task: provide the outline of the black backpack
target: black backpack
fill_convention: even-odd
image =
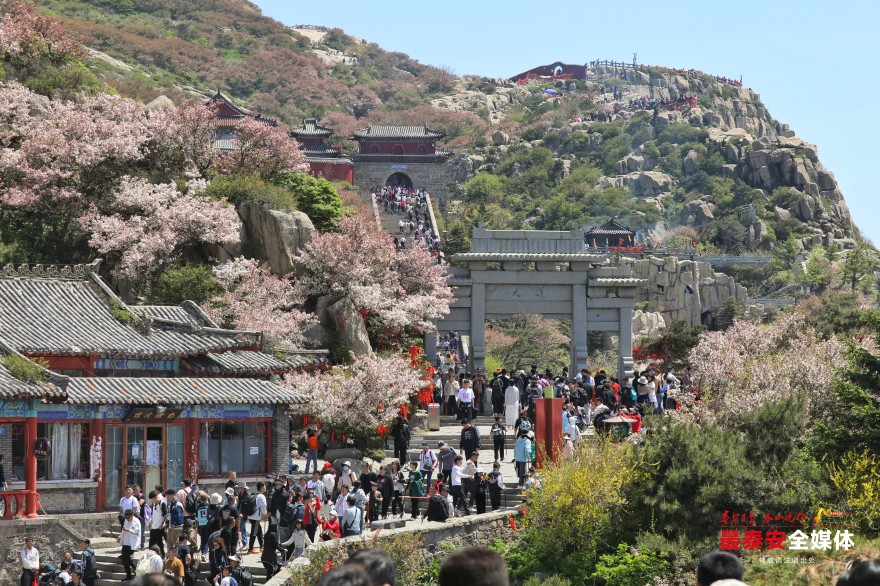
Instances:
[[[187,514],[193,515],[196,513],[197,503],[197,494],[198,490],[196,486],[193,486],[190,492],[185,499],[184,508]]]
[[[289,504],[285,513],[285,520],[290,528],[294,527],[296,521],[304,521],[305,505],[300,502],[295,504]]]
[[[253,586],[253,576],[247,568],[239,566],[237,573],[236,571],[239,586]]]
[[[446,521],[448,518],[448,511],[446,499],[442,495],[436,494],[430,497],[434,504],[434,508],[432,512],[436,511],[437,521]]]
[[[503,381],[501,377],[495,378],[492,383],[492,395],[491,397],[493,401],[499,401],[503,399],[504,395]]]
[[[256,512],[256,495],[252,493],[247,493],[241,497],[239,507],[240,513],[245,517],[249,517]]]
[[[87,548],[82,554],[82,569],[84,578],[97,577],[97,564],[96,557],[93,550]]]

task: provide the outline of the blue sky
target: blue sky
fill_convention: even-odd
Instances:
[[[458,74],[506,77],[555,60],[579,64],[596,58],[630,61],[636,51],[640,63],[698,70],[729,77],[743,77],[744,86],[756,90],[774,118],[791,126],[798,136],[817,145],[821,162],[834,173],[857,224],[871,240],[880,246],[880,203],[875,199],[880,136],[878,42],[879,3],[846,1],[831,2],[778,0],[692,3],[631,0],[627,2],[550,2],[485,0],[429,2],[314,0],[307,2],[255,0],[265,14],[289,25],[304,23],[340,27],[348,33],[375,42],[387,50],[401,51],[424,63],[450,67]]]

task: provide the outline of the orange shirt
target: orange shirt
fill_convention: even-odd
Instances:
[[[318,441],[317,436],[310,436],[307,440],[308,445],[308,449],[313,450],[317,450],[318,448]]]

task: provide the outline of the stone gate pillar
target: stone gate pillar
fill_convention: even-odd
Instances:
[[[485,284],[479,283],[474,283],[471,288],[471,368],[474,373],[478,368],[485,370]]]
[[[572,287],[572,331],[571,350],[569,371],[572,376],[576,375],[581,369],[587,366],[588,352],[587,323],[587,305],[586,284],[574,284]]]
[[[624,307],[619,309],[619,328],[618,332],[619,346],[619,353],[617,375],[620,381],[625,377],[633,375],[634,363],[632,353],[632,345],[633,341],[632,330],[633,307]]]

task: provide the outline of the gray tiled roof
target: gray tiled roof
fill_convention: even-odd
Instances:
[[[616,220],[616,218],[613,218],[601,226],[594,227],[586,233],[586,236],[597,235],[634,235],[634,230]]]
[[[111,299],[121,302],[93,271],[89,270],[84,277],[50,278],[35,277],[31,269],[24,271],[6,267],[0,274],[0,337],[19,352],[68,355],[103,354],[148,357],[174,357],[206,352],[260,346],[262,341],[260,333],[225,330],[213,327],[201,327],[177,321],[179,314],[171,321],[160,319],[142,321],[141,327],[128,326],[115,319],[110,308]]]
[[[303,404],[308,402],[307,397],[288,388],[265,380],[242,378],[70,378],[67,389],[69,403],[92,404],[168,404],[173,405],[227,403],[250,404]]]
[[[217,328],[216,323],[195,303],[191,301],[186,301],[177,306],[155,305],[141,305],[128,307],[140,317],[148,317],[154,320],[162,320],[203,327]]]
[[[212,353],[187,358],[183,360],[183,366],[195,373],[202,374],[227,374],[252,375],[275,374],[309,366],[327,364],[328,360],[326,352],[299,352],[290,354],[283,359],[279,359],[270,354],[252,351],[236,351],[221,353]]]
[[[332,129],[318,124],[316,119],[305,119],[301,126],[291,128],[290,133],[295,137],[303,136],[304,137],[326,137],[332,135],[333,131]]]
[[[337,156],[341,153],[341,149],[339,147],[335,147],[324,145],[301,145],[300,150],[308,157],[314,156],[317,157],[333,157]]]
[[[425,125],[417,126],[391,125],[371,125],[359,130],[355,131],[353,136],[357,139],[365,138],[395,138],[406,139],[410,138],[431,139],[438,139],[446,136],[445,132],[431,129]]]
[[[25,357],[15,352],[0,339],[0,398],[8,399],[62,397],[66,396],[65,387],[69,377],[58,375],[44,369],[46,376],[46,381],[34,383],[28,383],[15,378],[4,363],[7,356],[14,354],[24,359]]]
[[[306,161],[309,162],[326,164],[351,165],[353,164],[351,158],[337,157],[328,158],[324,157],[315,157],[306,155]]]

